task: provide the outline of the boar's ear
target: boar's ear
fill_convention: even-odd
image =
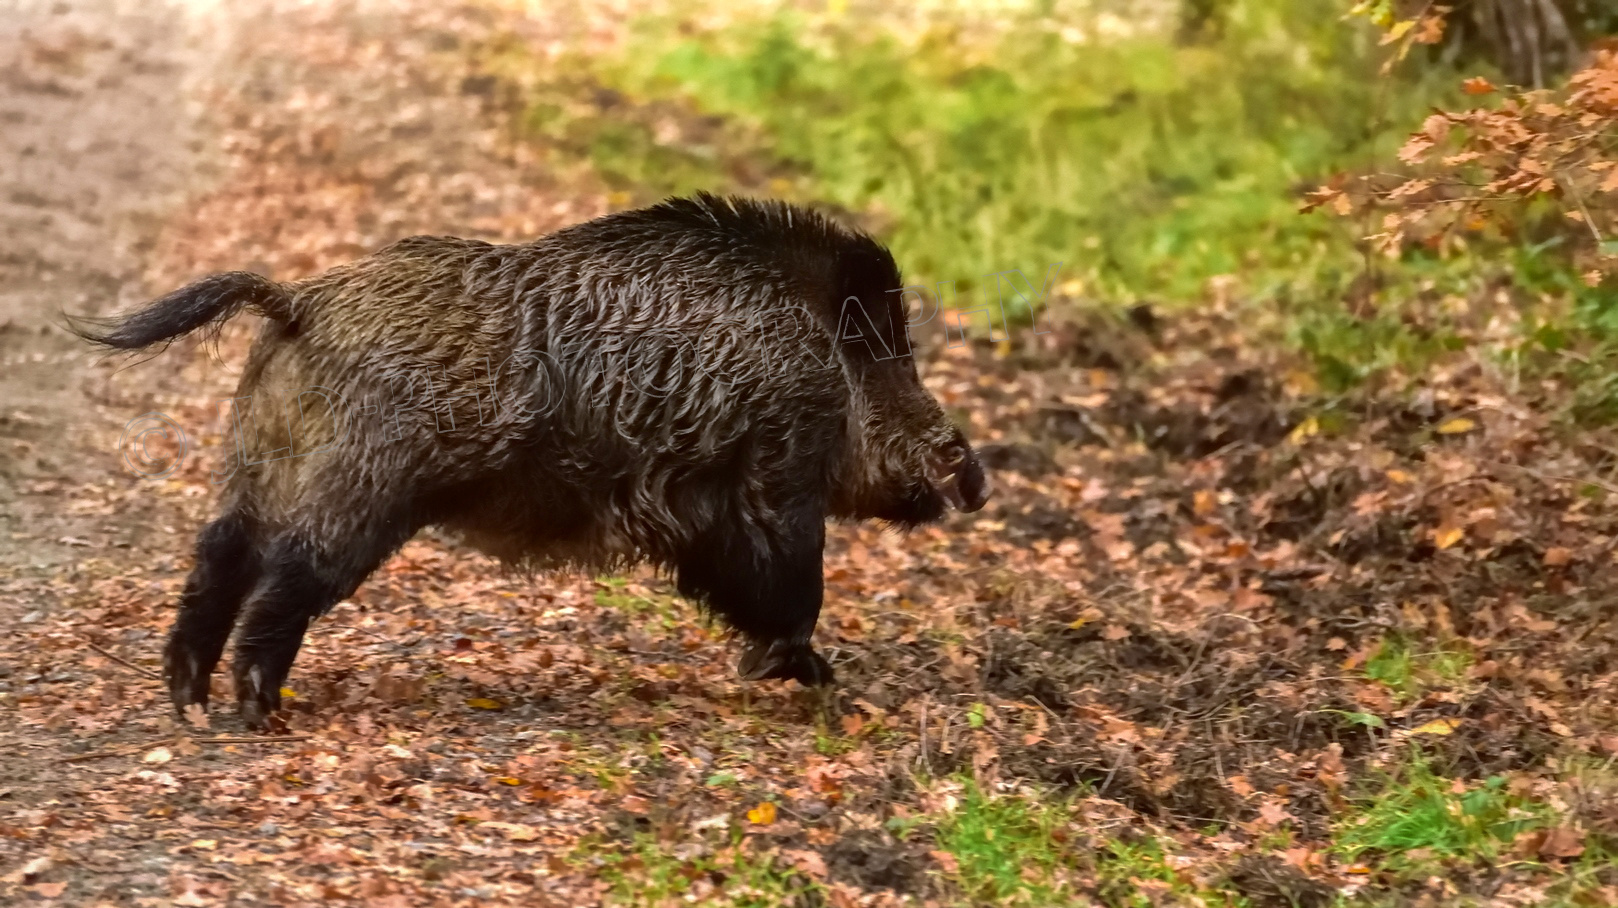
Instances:
[[[840,258],[840,298],[843,302],[837,325],[838,343],[865,342],[875,360],[884,360],[909,354],[903,308],[893,292],[902,288],[902,282],[892,255],[873,240],[862,238],[844,250]]]
[[[895,337],[892,330],[883,325],[882,311],[872,312],[870,306],[858,296],[848,296],[843,302],[842,311],[838,319],[837,338],[839,345],[846,347],[862,344],[873,361],[885,361],[907,353],[909,349],[900,349],[903,345],[903,336]]]

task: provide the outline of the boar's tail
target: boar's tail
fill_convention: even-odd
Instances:
[[[252,272],[228,272],[207,277],[168,294],[127,315],[103,319],[70,320],[69,329],[86,340],[112,349],[133,350],[173,339],[203,327],[219,325],[245,308],[280,321],[292,321],[292,297],[284,286]]]

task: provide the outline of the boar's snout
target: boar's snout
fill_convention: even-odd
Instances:
[[[958,429],[953,432],[951,439],[937,449],[929,460],[930,480],[940,493],[957,509],[963,512],[976,512],[984,506],[992,491],[981,461],[962,433]]]

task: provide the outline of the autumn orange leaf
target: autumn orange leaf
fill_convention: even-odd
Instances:
[[[499,710],[503,708],[503,704],[496,700],[485,698],[469,698],[465,701],[468,706],[476,709],[485,710]]]
[[[1435,547],[1441,550],[1449,549],[1464,538],[1465,530],[1461,528],[1452,526],[1444,526],[1434,530],[1432,536]]]
[[[759,803],[756,807],[748,811],[746,815],[748,820],[757,825],[771,825],[777,820],[777,809],[775,803],[765,801]]]
[[[1496,87],[1488,80],[1482,77],[1473,77],[1463,81],[1462,86],[1463,91],[1469,95],[1481,95],[1490,93],[1496,91]]]

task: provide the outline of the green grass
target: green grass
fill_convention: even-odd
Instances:
[[[609,184],[642,196],[742,185],[769,193],[821,200],[870,214],[910,273],[925,281],[956,281],[958,293],[995,293],[983,276],[1016,269],[1038,284],[1053,263],[1106,299],[1195,298],[1214,275],[1240,274],[1260,296],[1290,285],[1314,293],[1356,270],[1352,224],[1296,214],[1300,188],[1346,165],[1366,163],[1398,146],[1404,124],[1416,121],[1449,80],[1436,73],[1380,90],[1374,36],[1343,21],[1334,0],[1233,0],[1226,29],[1213,43],[1179,43],[1162,33],[1075,43],[1062,34],[1092,24],[1080,13],[1055,23],[1031,10],[1009,13],[989,32],[944,19],[915,36],[859,17],[810,16],[789,9],[727,15],[716,28],[693,24],[692,8],[638,20],[621,56],[560,66],[620,93],[614,104],[589,104],[596,85],[572,75],[536,96],[528,116],[529,129],[589,157]]]
[[[975,903],[1009,905],[1049,905],[1078,903],[1072,890],[1057,881],[1058,869],[1070,864],[1073,857],[1062,841],[1060,831],[1066,821],[1065,811],[1013,797],[990,797],[971,785],[958,807],[940,823],[936,835],[938,848],[954,856],[958,867],[954,882]]]
[[[596,840],[582,841],[572,856],[573,863],[587,866],[611,887],[607,904],[615,906],[657,906],[690,902],[727,908],[781,908],[785,906],[826,904],[821,885],[771,856],[746,853],[735,836],[729,847],[692,849],[694,853],[683,857],[657,840],[651,833],[642,833],[626,844],[611,844]]]
[[[1364,670],[1367,677],[1386,685],[1401,703],[1416,699],[1429,689],[1437,687],[1453,687],[1462,683],[1472,663],[1471,655],[1463,651],[1443,648],[1418,649],[1414,641],[1395,636],[1387,638],[1366,662]]]
[[[597,605],[619,611],[638,619],[657,619],[658,626],[666,630],[680,626],[681,616],[673,602],[665,597],[648,597],[622,592],[629,582],[625,578],[601,577],[596,580],[608,588],[597,590],[594,595],[594,600]]]
[[[945,875],[965,901],[948,904],[1054,906],[1103,904],[1123,908],[1152,908],[1169,895],[1173,903],[1244,906],[1247,902],[1235,894],[1200,887],[1172,869],[1162,843],[1153,836],[1091,839],[1083,829],[1071,823],[1068,799],[1045,800],[1024,794],[991,795],[966,782],[963,795],[953,811],[935,819],[934,837],[936,848],[954,857],[955,870]],[[889,823],[906,838],[915,823]]]
[[[1393,872],[1419,873],[1445,860],[1462,860],[1468,863],[1489,863],[1502,859],[1519,833],[1546,825],[1552,816],[1547,806],[1510,793],[1504,777],[1494,776],[1480,783],[1460,783],[1437,776],[1419,753],[1384,779],[1381,789],[1360,801],[1356,809],[1338,824],[1334,846],[1346,859],[1371,860]]]

